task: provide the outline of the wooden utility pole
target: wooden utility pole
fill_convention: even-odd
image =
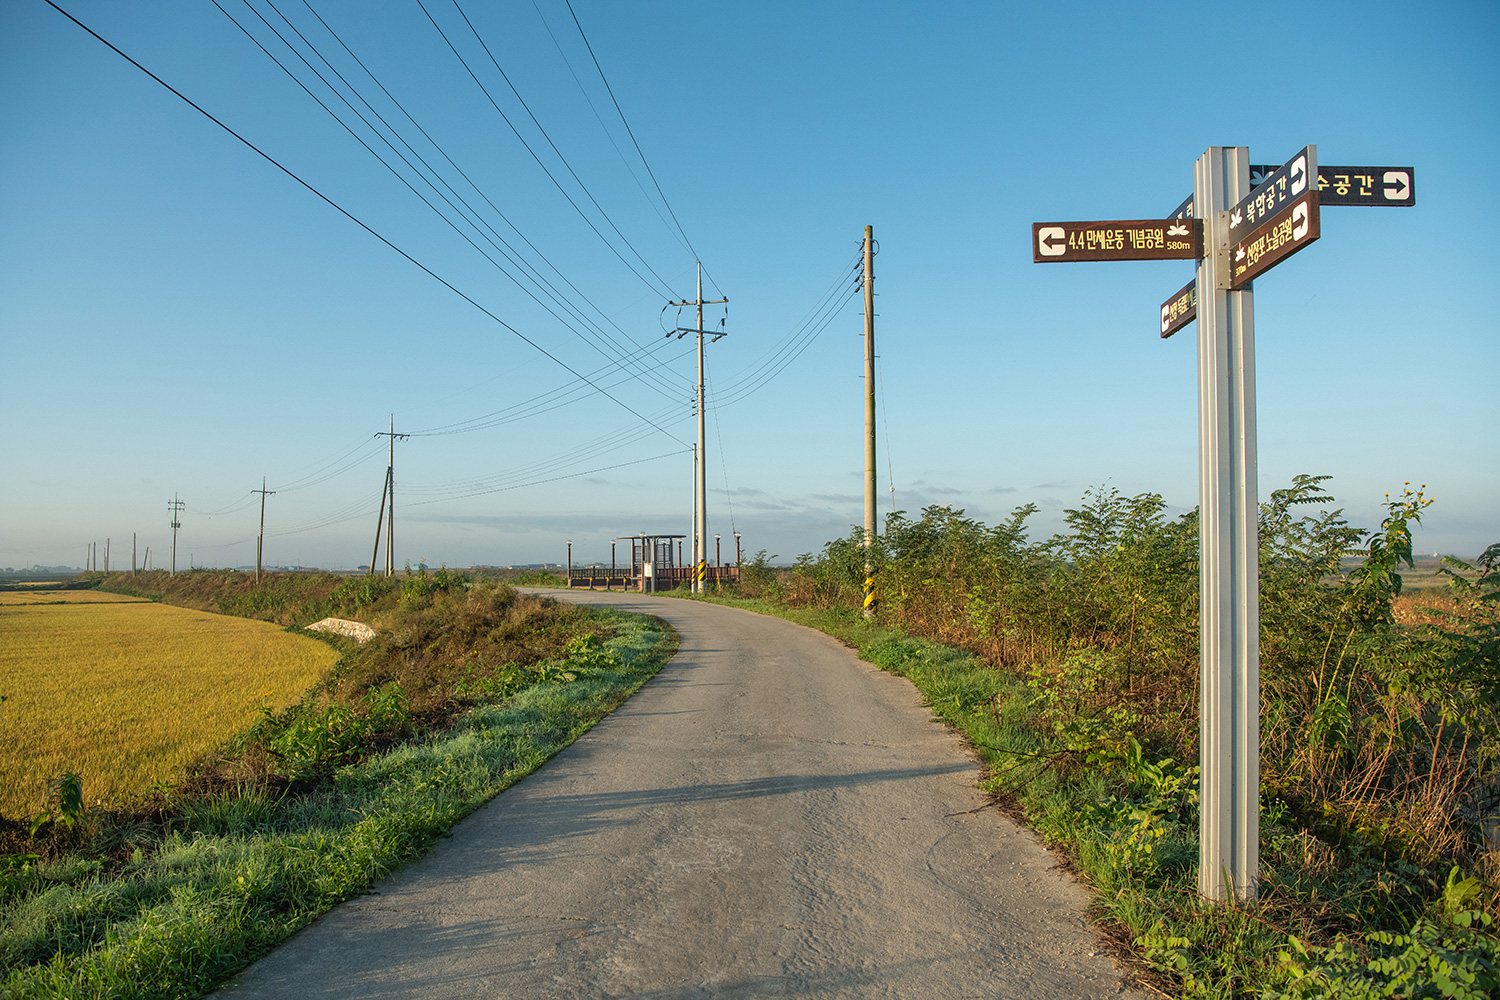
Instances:
[[[863,616],[868,619],[875,618],[876,606],[874,587],[873,543],[876,536],[876,434],[873,264],[874,244],[872,226],[866,226],[864,241],[864,410],[865,432],[864,517],[865,575],[863,594]]]
[[[260,582],[262,567],[265,503],[267,495],[274,495],[275,491],[268,491],[265,487],[267,483],[264,476],[262,489],[250,491],[260,493],[262,497],[260,516],[260,524],[257,542],[256,583]]]

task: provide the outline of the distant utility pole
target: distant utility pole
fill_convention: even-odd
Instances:
[[[704,331],[703,326],[703,304],[728,303],[727,297],[719,300],[702,300],[702,267],[699,261],[697,276],[697,294],[695,300],[669,303],[674,306],[696,305],[697,328],[691,330],[680,328],[674,332],[681,336],[686,333],[695,333],[697,338],[697,440],[695,466],[694,557],[693,591],[699,593],[706,592],[706,537],[707,527],[706,494],[705,407],[703,338],[706,332],[716,340],[725,335],[724,331]]]
[[[179,518],[181,510],[186,506],[175,494],[174,499],[167,504],[172,515],[171,526],[173,532],[170,575],[175,576],[175,565],[177,534],[181,524]]]
[[[104,571],[107,575],[109,571],[110,540],[107,536],[106,545],[104,567]]]
[[[136,574],[137,556],[137,534],[133,531],[132,538],[132,568],[131,572],[133,578]]]
[[[863,614],[866,619],[874,619],[876,610],[874,587],[873,543],[876,535],[876,400],[875,375],[873,264],[874,250],[873,227],[866,225],[863,246],[864,268],[863,280],[864,298],[864,416],[865,428],[864,518],[865,576],[863,591]]]
[[[262,489],[250,491],[260,493],[262,497],[260,516],[260,526],[257,544],[256,583],[260,583],[262,564],[265,506],[265,500],[268,495],[274,495],[275,491],[269,491],[265,489],[266,481],[264,476]]]
[[[375,545],[370,566],[370,573],[374,574],[379,549],[382,521],[386,532],[386,553],[385,576],[395,576],[395,566],[393,554],[394,538],[394,440],[410,438],[408,434],[399,434],[394,431],[393,415],[391,415],[390,431],[386,432],[377,432],[374,437],[387,436],[389,440],[389,456],[384,489],[382,493],[381,512],[378,518]]]

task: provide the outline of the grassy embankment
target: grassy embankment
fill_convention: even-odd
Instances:
[[[1418,493],[1396,498],[1378,532],[1349,527],[1313,478],[1303,477],[1289,490],[1277,491],[1261,511],[1261,880],[1257,902],[1233,907],[1206,907],[1198,896],[1197,526],[1194,515],[1166,521],[1160,496],[1094,491],[1068,516],[1069,532],[1034,544],[1024,538],[1025,506],[999,527],[986,527],[947,507],[930,507],[918,521],[893,516],[875,551],[880,622],[867,624],[859,614],[865,552],[858,531],[780,573],[767,568],[764,554],[747,568],[740,594],[713,597],[820,628],[858,648],[863,659],[912,679],[940,718],[967,734],[988,771],[984,787],[1074,861],[1093,889],[1100,925],[1132,953],[1147,982],[1177,995],[1201,997],[1488,997],[1500,993],[1500,851],[1485,835],[1485,817],[1495,815],[1500,741],[1500,545],[1487,551],[1478,570],[1455,565],[1443,592],[1403,593],[1400,570],[1410,566],[1412,531],[1428,501]],[[1340,569],[1340,559],[1359,551],[1358,564]]]
[[[670,655],[675,639],[649,618],[572,607],[519,594],[502,583],[469,580],[443,572],[404,580],[274,577],[257,588],[241,574],[182,574],[170,579],[120,575],[106,584],[198,607],[253,615],[300,625],[334,614],[378,624],[379,636],[363,646],[333,637],[340,660],[296,704],[277,712],[267,706],[254,723],[195,764],[185,785],[132,812],[90,810],[64,781],[32,836],[20,823],[6,825],[0,869],[0,997],[192,997],[211,989],[333,905],[412,859],[463,816],[543,763],[641,686]]]

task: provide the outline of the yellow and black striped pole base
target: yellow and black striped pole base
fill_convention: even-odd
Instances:
[[[864,581],[863,594],[863,614],[865,618],[871,619],[875,617],[878,603],[874,592],[874,579],[873,575],[867,575]]]

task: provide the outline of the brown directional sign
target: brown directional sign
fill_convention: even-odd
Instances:
[[[1315,190],[1317,179],[1316,146],[1307,146],[1281,167],[1265,173],[1249,194],[1230,210],[1229,242],[1232,246],[1241,241],[1246,234],[1259,228],[1265,220],[1280,213],[1290,202],[1310,190]]]
[[[1137,220],[1034,223],[1033,228],[1034,262],[1074,262],[1120,260],[1199,259],[1202,255],[1202,222],[1194,219]]]
[[[1319,196],[1316,190],[1310,190],[1285,206],[1230,246],[1230,288],[1238,290],[1245,287],[1254,279],[1318,239],[1320,235],[1319,210]]]
[[[1319,164],[1317,170],[1321,207],[1341,206],[1415,207],[1415,172],[1412,166],[1332,166]],[[1266,165],[1251,165],[1250,178],[1252,188],[1257,187],[1278,168]],[[1192,195],[1169,217],[1178,218],[1191,215]]]
[[[1166,339],[1195,320],[1197,311],[1196,278],[1161,305],[1161,338]]]
[[[1320,166],[1318,170],[1320,201],[1321,206],[1340,205],[1395,207],[1415,207],[1415,175],[1413,167],[1367,166]]]

